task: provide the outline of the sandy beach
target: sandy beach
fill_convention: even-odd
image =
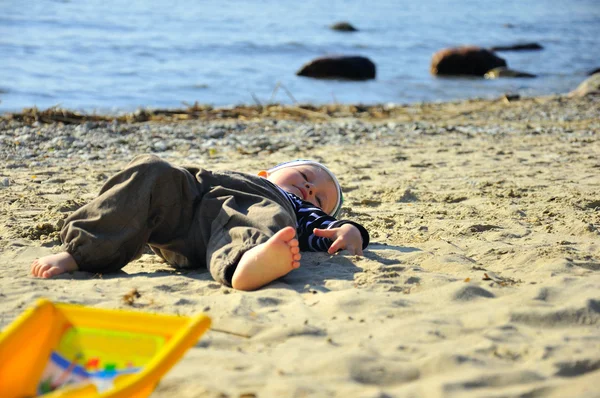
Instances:
[[[154,116],[143,112],[116,120],[82,119],[65,113],[61,124],[40,116],[4,116],[0,123],[0,330],[39,298],[99,307],[184,315],[206,312],[213,320],[213,327],[160,382],[152,397],[600,397],[600,97],[548,97],[371,107],[352,106],[218,109],[199,108]],[[300,269],[256,292],[241,292],[216,284],[206,270],[180,271],[170,267],[149,251],[118,274],[92,275],[81,271],[45,281],[28,275],[32,259],[59,250],[58,232],[66,215],[96,195],[105,180],[138,154],[153,152],[174,163],[199,165],[212,170],[235,170],[253,173],[282,161],[299,158],[321,160],[337,174],[346,194],[342,218],[360,221],[371,233],[371,243],[363,257],[304,252]],[[123,298],[135,288],[141,296],[129,303]]]

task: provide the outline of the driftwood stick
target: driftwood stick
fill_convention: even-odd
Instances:
[[[318,118],[331,119],[331,117],[325,113],[317,112],[305,109],[295,106],[292,107],[288,107],[284,108],[288,111],[289,111],[305,115],[309,117]]]
[[[282,84],[279,85],[282,87],[282,88],[290,98],[293,102],[294,104],[298,104],[298,102],[289,90]]]
[[[240,333],[226,330],[218,328],[212,327],[209,330],[221,333],[227,334],[244,338],[251,338],[252,336],[245,334]]]
[[[272,103],[279,88],[281,84],[280,82],[277,82],[272,92],[270,99],[269,98],[269,103]]]

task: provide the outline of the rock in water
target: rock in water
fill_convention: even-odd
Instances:
[[[358,56],[327,56],[314,59],[306,64],[296,73],[297,75],[315,78],[336,78],[354,80],[363,80],[374,79],[376,75],[376,68],[374,63],[366,57]]]
[[[509,45],[503,46],[496,46],[489,48],[491,52],[492,51],[519,51],[538,50],[542,50],[543,48],[540,44],[536,43],[520,43],[518,44]]]
[[[434,75],[461,75],[482,76],[492,69],[499,67],[506,67],[507,65],[505,60],[499,57],[489,50],[474,46],[462,46],[464,47],[449,48],[441,50],[435,53],[432,58],[430,72]]]
[[[600,72],[592,75],[581,83],[577,88],[569,93],[569,97],[582,97],[588,95],[600,95]]]
[[[345,32],[354,32],[359,30],[355,28],[355,27],[348,22],[342,21],[344,22],[337,22],[329,27],[333,30]]]
[[[488,79],[492,79],[504,77],[527,78],[532,78],[536,77],[536,75],[524,72],[514,70],[504,67],[499,67],[491,70],[484,74],[484,78]]]
[[[600,73],[600,68],[595,68],[597,69],[594,69],[588,72],[587,75],[590,76],[594,74],[596,74]]]

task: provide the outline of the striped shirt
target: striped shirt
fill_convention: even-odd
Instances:
[[[319,251],[326,252],[333,243],[331,239],[316,236],[313,232],[314,228],[323,229],[327,229],[338,228],[345,224],[351,224],[358,228],[361,234],[363,242],[363,249],[367,248],[369,241],[369,235],[366,229],[361,225],[352,221],[344,220],[337,220],[323,211],[323,210],[309,202],[303,200],[297,196],[284,190],[277,186],[277,187],[289,201],[292,205],[296,214],[297,222],[296,230],[299,243],[300,250],[305,251]]]

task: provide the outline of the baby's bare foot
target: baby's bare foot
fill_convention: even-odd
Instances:
[[[232,285],[235,289],[244,290],[253,290],[259,288],[299,267],[301,256],[298,245],[298,241],[295,237],[296,231],[291,227],[287,227],[279,231],[266,242],[255,247],[244,253],[240,260],[232,278]]]
[[[56,254],[45,256],[35,260],[31,265],[31,274],[36,277],[49,278],[64,273],[78,270],[78,266],[73,257],[67,252],[62,252]]]

